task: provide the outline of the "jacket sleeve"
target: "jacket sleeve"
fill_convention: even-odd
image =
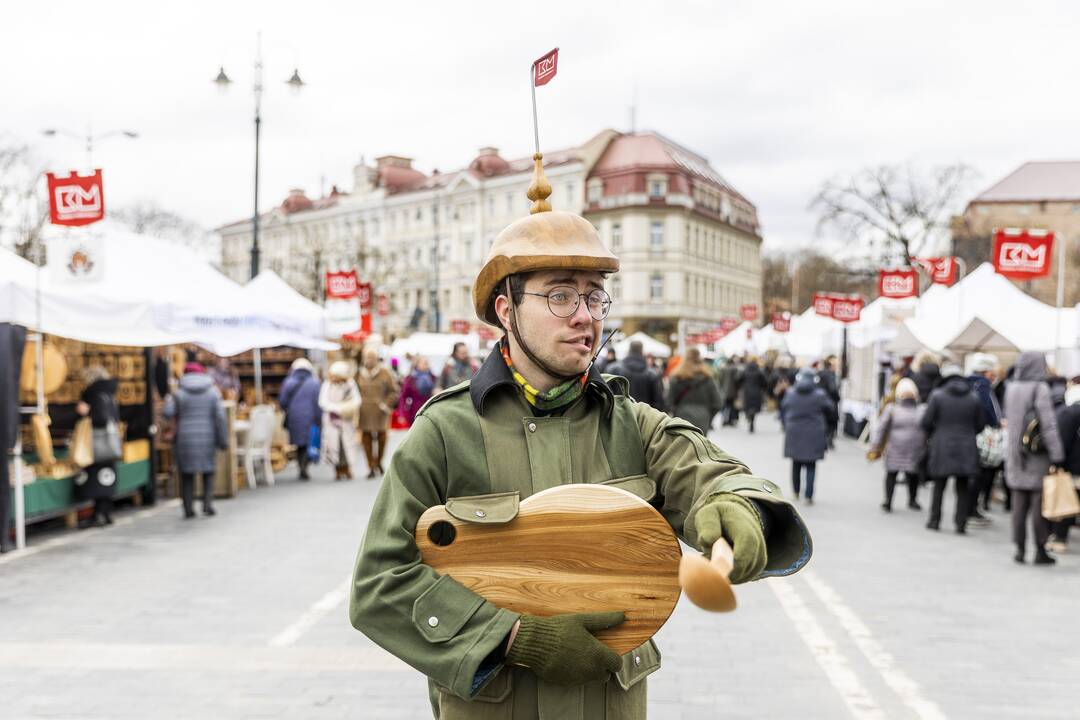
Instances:
[[[659,509],[682,539],[695,548],[704,551],[699,542],[695,522],[697,511],[712,498],[724,493],[734,493],[752,500],[760,511],[768,514],[769,533],[766,539],[768,561],[760,578],[795,573],[808,562],[812,553],[812,542],[809,532],[795,508],[782,497],[778,485],[753,474],[745,464],[719,449],[688,421],[668,416],[642,403],[635,403],[634,407],[643,444],[648,475],[657,483]]]
[[[938,405],[938,398],[932,393],[926,405],[926,409],[920,420],[921,426],[928,436],[932,434],[935,428]]]
[[[279,398],[279,405],[283,411],[287,413],[292,400],[300,386],[295,377],[290,376],[284,381]]]
[[[502,644],[519,615],[495,606],[448,576],[441,576],[422,562],[413,535],[418,518],[429,507],[445,503],[446,471],[446,451],[442,436],[436,425],[425,415],[418,415],[408,435],[392,457],[389,470],[377,495],[355,565],[349,611],[351,624],[388,651],[461,698],[469,699],[483,684],[474,680],[482,662]]]
[[[1053,407],[1049,387],[1046,383],[1037,383],[1034,395],[1034,402],[1036,414],[1039,421],[1041,435],[1046,446],[1051,462],[1059,465],[1064,462],[1065,456],[1061,439],[1057,425],[1057,419]]]
[[[383,402],[389,408],[395,408],[398,402],[400,395],[400,385],[396,377],[390,371],[386,371],[387,384],[386,389],[386,396]]]
[[[839,421],[839,417],[837,405],[829,395],[823,393],[820,398],[820,402],[826,423],[830,427],[837,428]]]
[[[881,450],[882,446],[891,426],[893,412],[891,403],[882,411],[877,424],[872,434],[870,445],[872,449]]]

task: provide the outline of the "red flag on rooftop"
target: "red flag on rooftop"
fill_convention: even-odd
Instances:
[[[543,86],[552,80],[555,76],[557,72],[558,54],[559,49],[555,49],[533,62],[533,82],[534,86]]]

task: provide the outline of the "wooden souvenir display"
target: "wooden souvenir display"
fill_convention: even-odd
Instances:
[[[44,391],[47,395],[59,389],[67,376],[69,371],[68,364],[63,353],[52,342],[46,342],[43,349],[44,383]],[[25,346],[22,361],[20,384],[20,390],[25,394],[32,394],[36,392],[37,374],[37,348],[35,342],[28,342]]]
[[[662,515],[644,500],[624,490],[599,484],[571,484],[544,490],[521,501],[516,517],[500,524],[484,524],[486,513],[480,504],[470,505],[468,497],[455,501],[450,510],[462,517],[475,516],[473,522],[457,518],[443,505],[430,508],[419,519],[415,534],[422,561],[441,574],[447,574],[497,606],[518,612],[542,616],[573,612],[624,611],[627,619],[622,625],[596,634],[599,639],[621,655],[637,647],[655,634],[674,610],[680,595],[679,579],[680,545],[674,532]]]

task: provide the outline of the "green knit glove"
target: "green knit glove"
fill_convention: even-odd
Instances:
[[[624,612],[598,612],[593,613],[564,614],[546,617],[521,614],[519,629],[506,657],[507,663],[529,668],[541,679],[551,684],[567,686],[605,680],[621,668],[620,656],[595,638],[592,633],[614,627],[625,621]]]
[[[768,559],[764,534],[761,521],[757,511],[749,500],[733,493],[722,493],[709,500],[698,510],[695,521],[699,543],[703,552],[709,554],[714,543],[722,537],[732,546],[734,563],[730,579],[733,585],[756,579],[764,569]]]

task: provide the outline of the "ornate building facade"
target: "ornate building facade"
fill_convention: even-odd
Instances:
[[[494,147],[483,148],[467,167],[448,173],[422,174],[407,157],[387,155],[354,167],[354,187],[348,194],[335,189],[327,196],[313,201],[298,189],[260,220],[261,263],[313,300],[321,301],[325,271],[356,267],[360,276],[390,300],[390,315],[376,319],[375,330],[396,335],[414,329],[449,331],[451,321],[479,324],[472,312],[471,285],[495,236],[504,226],[528,213],[530,204],[525,195],[531,178],[532,158],[505,160]],[[622,270],[608,281],[614,299],[611,322],[629,332],[643,330],[670,342],[680,319],[701,328],[716,323],[721,316],[737,314],[740,304],[760,302],[760,234],[755,207],[737,192],[700,156],[653,132],[625,134],[606,129],[577,148],[545,153],[545,171],[553,188],[552,207],[580,213],[593,222],[622,263]],[[223,271],[239,283],[248,280],[252,234],[250,219],[220,227]]]

